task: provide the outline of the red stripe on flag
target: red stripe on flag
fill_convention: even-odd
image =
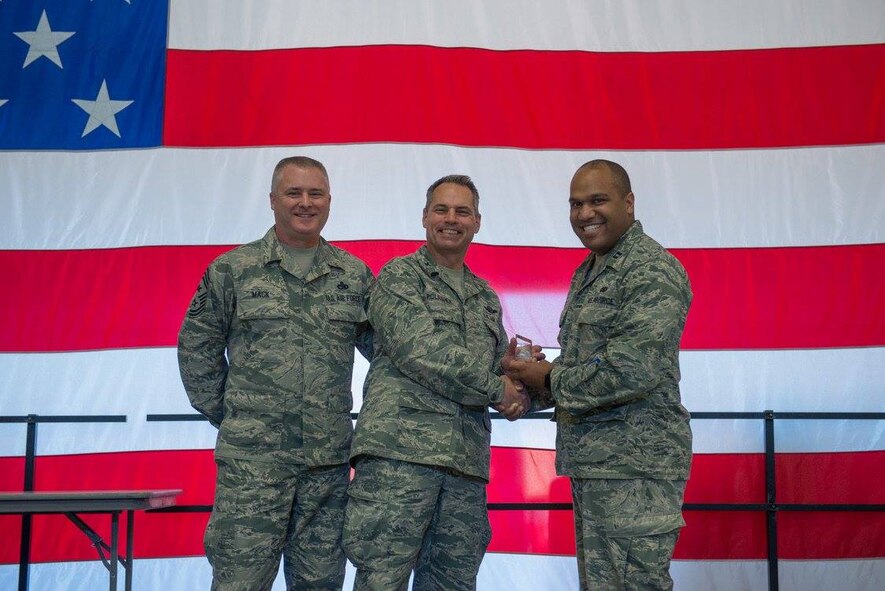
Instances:
[[[766,519],[764,513],[736,512],[698,512],[688,511],[683,514],[687,525],[681,532],[673,558],[685,560],[729,560],[762,559],[766,558]],[[575,540],[572,510],[504,510],[489,512],[493,535],[489,548],[489,552],[569,555],[575,555]],[[841,515],[834,520],[834,535],[846,535],[850,530],[841,523],[846,517]],[[820,546],[811,546],[807,557],[820,552]]]
[[[212,505],[215,473],[211,449],[179,451],[158,451],[38,457],[36,472],[36,490],[60,490],[182,488],[184,492],[179,499],[180,505]],[[779,502],[884,504],[885,451],[868,452],[788,454],[776,455]],[[779,553],[782,558],[815,559],[885,557],[885,539],[881,534],[885,519],[881,513],[780,513]],[[686,512],[687,527],[682,531],[675,557],[683,559],[759,559],[765,556],[765,518],[762,512]],[[493,448],[492,479],[489,489],[489,503],[570,503],[569,481],[555,476],[553,450]],[[713,454],[695,456],[686,495],[686,503],[761,503],[764,498],[764,461],[761,454]],[[497,552],[574,554],[574,540],[571,510],[532,509],[528,506],[491,512],[493,539],[489,550]],[[208,515],[140,513],[137,518],[135,551],[137,557],[166,557],[202,554],[201,538]],[[59,517],[34,517],[35,538],[54,542],[33,544],[34,562],[94,559],[94,551],[82,534]],[[18,517],[1,516],[0,529],[11,534],[0,537],[0,564],[18,561]],[[0,490],[21,490],[21,458],[0,458]],[[106,536],[110,520],[93,515],[86,519]]]
[[[227,146],[324,144],[374,142],[448,143],[471,146],[502,146],[528,148],[691,149],[859,144],[885,142],[885,114],[880,105],[885,88],[885,44],[855,46],[657,53],[599,53],[578,51],[496,50],[418,46],[376,46],[238,51],[168,50],[163,143],[170,146]]]
[[[870,312],[870,302],[885,302],[885,274],[872,272],[885,260],[885,244],[833,247],[720,249],[680,249],[672,251],[685,265],[692,282],[694,298],[682,344],[684,349],[758,349],[878,346],[885,345],[885,321]],[[208,263],[231,246],[172,246],[70,251],[0,251],[0,264],[9,278],[7,288],[0,292],[0,351],[61,351],[166,346],[174,346],[185,309]],[[572,272],[587,253],[582,249],[472,245],[467,260],[473,270],[490,281],[507,305],[508,297],[532,298],[534,294],[560,295],[563,300]],[[364,260],[376,271],[391,257],[415,251],[418,241],[372,241],[338,243]],[[554,348],[560,310],[537,305],[532,311],[533,324],[547,331],[535,341]],[[520,327],[520,318],[513,319],[514,327]]]
[[[885,344],[885,319],[874,311],[885,299],[885,273],[874,271],[882,268],[885,260],[885,244],[850,246],[724,249],[684,249],[671,251],[685,266],[691,281],[694,297],[687,321],[682,347],[688,349],[775,349],[879,346]]]
[[[779,504],[885,504],[885,451],[865,451],[861,452],[796,453],[776,453],[776,487]],[[571,492],[567,477],[556,476],[554,464],[555,451],[543,449],[492,447],[491,480],[488,491],[489,503],[571,503]],[[692,459],[691,474],[685,496],[685,503],[766,503],[764,454],[735,453],[731,454],[695,454]]]
[[[776,454],[776,486],[779,504],[885,504],[885,451],[872,452]],[[783,513],[779,516],[778,553],[784,559],[818,559],[876,557],[885,556],[885,539],[881,535],[885,517],[879,513],[821,512]],[[767,550],[766,519],[763,512],[685,511],[686,526],[681,532],[674,558],[690,560],[765,559]],[[571,503],[569,480],[555,475],[553,450],[492,448],[492,480],[488,488],[489,503]],[[691,473],[685,496],[685,503],[716,503],[765,504],[765,467],[763,454],[697,454],[693,457]],[[490,512],[494,533],[490,551],[554,554],[575,554],[572,512],[565,510],[507,510]]]
[[[489,503],[572,503],[571,489],[568,478],[556,475],[554,462],[555,451],[546,449],[492,447],[491,481],[488,490]],[[760,454],[694,454],[692,464],[692,476],[687,490],[685,503],[765,503],[764,476],[764,456]],[[797,454],[801,457],[808,456],[813,467],[822,454]],[[793,465],[789,454],[778,454],[785,464]],[[845,477],[854,476],[854,481],[858,480],[858,474],[849,472]],[[868,498],[868,491],[861,494],[862,498]],[[809,490],[821,490],[819,485]]]

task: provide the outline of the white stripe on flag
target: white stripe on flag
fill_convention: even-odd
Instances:
[[[501,588],[511,591],[555,591],[577,588],[577,569],[573,556],[518,555],[490,553],[485,556],[478,577],[478,589]],[[828,591],[834,589],[849,589],[853,591],[878,591],[880,582],[885,580],[885,559],[868,559],[864,560],[832,560],[798,561],[782,560],[778,563],[781,589],[800,589],[804,591]],[[676,561],[671,562],[670,572],[674,580],[674,588],[681,591],[741,591],[767,588],[766,562],[759,560],[721,561]],[[135,562],[133,583],[136,589],[195,589],[208,588],[211,581],[211,570],[205,556],[168,559],[140,559]],[[30,567],[31,589],[64,589],[68,591],[89,591],[107,586],[107,572],[98,561],[35,564]],[[17,583],[17,565],[2,565],[0,569],[0,588],[13,589]],[[352,589],[354,568],[348,563],[344,589]],[[279,575],[273,587],[273,591],[282,591],[286,586]]]
[[[817,3],[812,10],[804,0],[745,0],[741,2],[726,0],[651,2],[640,0],[485,0],[479,4],[473,0],[391,0],[381,3],[369,3],[359,0],[310,0],[306,1],[264,0],[259,10],[239,0],[171,0],[169,48],[208,50],[213,49],[254,50],[293,47],[326,47],[385,44],[408,44],[499,49],[581,50],[594,51],[685,51],[859,44],[880,42],[885,28],[885,14],[877,0],[843,0],[839,2]]]
[[[168,149],[90,153],[5,153],[0,178],[10,201],[0,221],[0,249],[72,249],[156,245],[241,244],[259,238],[273,222],[268,197],[272,166],[282,157],[302,153],[321,159],[331,173],[332,213],[323,234],[328,240],[425,239],[420,220],[427,185],[439,177],[454,172],[472,175],[479,189],[484,222],[476,242],[499,245],[581,247],[567,220],[568,184],[577,166],[591,158],[611,158],[630,170],[639,216],[648,233],[668,248],[810,246],[879,243],[885,241],[885,226],[871,222],[885,217],[885,145],[781,150],[739,150],[704,152],[671,152],[535,151],[431,145],[367,144],[363,145],[208,150]]]
[[[0,390],[5,394],[2,415],[46,414],[61,415],[127,415],[127,423],[95,424],[55,424],[42,426],[38,443],[40,455],[160,449],[204,449],[214,447],[215,430],[205,422],[189,423],[183,430],[180,423],[146,422],[147,414],[194,414],[179,380],[175,348],[153,348],[46,354],[0,354]],[[683,351],[680,356],[683,375],[681,388],[684,405],[692,412],[726,411],[757,412],[769,409],[780,411],[876,412],[881,410],[881,384],[885,382],[885,348],[763,351]],[[778,451],[861,451],[883,449],[883,425],[876,421],[778,421]],[[758,452],[762,449],[761,420],[698,420],[693,423],[696,453]],[[553,448],[555,431],[552,422],[533,419],[520,422],[494,421],[493,444],[498,446]],[[24,454],[24,425],[0,425],[0,456]],[[369,364],[357,353],[353,380],[354,410],[359,411],[362,399],[362,384]],[[547,350],[548,358],[553,359],[558,351]]]

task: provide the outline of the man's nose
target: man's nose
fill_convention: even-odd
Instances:
[[[586,220],[590,219],[594,217],[595,213],[594,209],[588,204],[583,204],[578,208],[577,217],[580,220]]]

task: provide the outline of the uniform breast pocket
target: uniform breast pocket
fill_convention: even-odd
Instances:
[[[577,317],[578,329],[578,335],[582,355],[591,353],[599,350],[610,336],[616,326],[618,311],[617,307],[596,303],[591,303],[584,306]]]
[[[291,340],[290,327],[293,311],[289,308],[287,300],[264,298],[248,298],[239,300],[237,305],[236,320],[239,326],[229,344],[229,353],[235,357],[237,363],[254,367],[272,368],[271,373],[282,372],[292,363],[285,358],[286,349],[285,344]]]
[[[288,302],[281,299],[261,298],[239,299],[237,309],[237,318],[242,321],[254,321],[282,319],[289,317],[291,315],[291,311],[288,306]]]
[[[360,305],[347,305],[345,306],[330,306],[325,309],[325,315],[328,322],[328,329],[334,337],[347,344],[352,348],[357,332],[358,326],[367,321],[367,316],[365,311]]]
[[[462,331],[462,320],[460,312],[454,305],[444,305],[444,303],[431,300],[428,304],[428,310],[437,331],[450,331],[454,334],[460,335]],[[461,337],[458,336],[459,342]]]
[[[287,298],[279,297],[264,297],[260,298],[242,298],[238,299],[236,316],[244,331],[257,336],[263,334],[265,338],[278,336],[282,337],[288,320],[292,317],[294,313],[290,306]]]

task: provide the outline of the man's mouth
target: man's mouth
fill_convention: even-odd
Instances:
[[[600,229],[606,222],[593,222],[595,223],[585,224],[581,225],[580,228],[582,232],[587,234],[594,233]]]

